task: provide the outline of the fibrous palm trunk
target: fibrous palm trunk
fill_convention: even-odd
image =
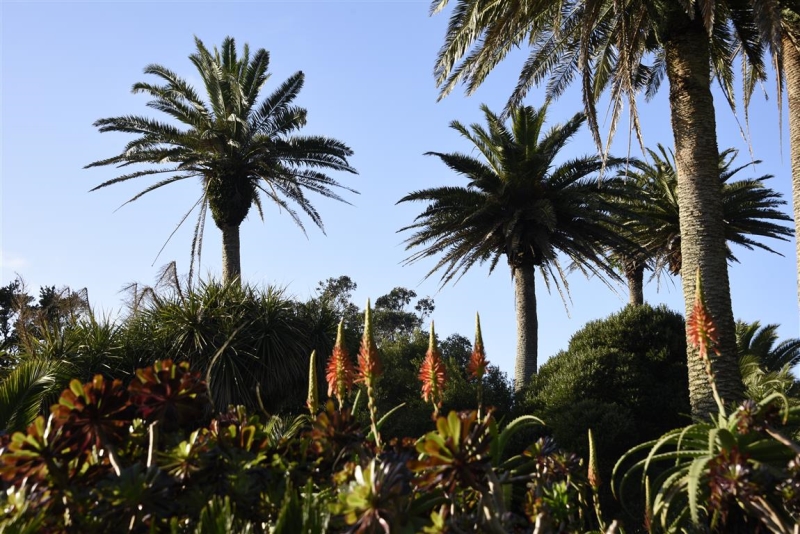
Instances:
[[[796,232],[796,236],[800,236],[800,52],[788,31],[784,30],[782,37],[782,64],[785,76],[789,115],[788,120],[789,124],[792,179],[792,188],[793,210]],[[796,239],[796,253],[798,261],[798,298],[800,303],[800,239]]]
[[[222,233],[222,251],[223,271],[222,273],[223,283],[239,283],[241,275],[240,248],[240,226],[224,224],[217,224]]]
[[[625,274],[629,291],[629,305],[640,306],[644,304],[643,287],[644,273],[645,265],[633,259],[625,260]]]
[[[533,266],[521,266],[512,269],[515,287],[515,301],[517,325],[517,352],[515,366],[515,391],[520,391],[537,370],[538,346],[538,322],[536,306],[535,283],[535,271]]]
[[[670,86],[669,97],[678,176],[677,192],[679,205],[682,264],[682,284],[687,318],[691,312],[695,297],[696,271],[700,273],[703,283],[705,303],[716,326],[720,356],[714,358],[713,367],[717,387],[724,402],[728,403],[740,400],[744,390],[737,361],[735,330],[730,294],[718,164],[718,151],[713,100],[710,88],[710,66],[708,37],[699,16],[692,20],[686,19],[681,27],[675,29],[665,45],[667,74]],[[703,363],[694,349],[687,342],[690,399],[693,417],[706,418],[717,411]]]

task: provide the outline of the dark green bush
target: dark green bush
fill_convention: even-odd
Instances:
[[[518,410],[522,413],[532,413],[542,418],[555,439],[560,445],[586,458],[588,454],[587,430],[591,427],[597,443],[598,463],[601,479],[608,481],[616,459],[633,446],[661,435],[667,431],[687,423],[690,411],[684,321],[681,315],[665,307],[629,306],[605,319],[590,322],[573,335],[566,350],[555,355],[542,366],[525,391]],[[607,485],[602,492],[604,504],[614,507]]]
[[[542,366],[526,391],[522,403],[525,410],[541,415],[553,429],[557,439],[571,435],[585,435],[585,427],[579,432],[569,427],[575,419],[561,416],[573,410],[578,401],[592,400],[603,405],[615,405],[620,412],[629,414],[634,429],[629,435],[630,445],[659,435],[668,430],[686,423],[689,411],[684,320],[682,316],[663,307],[655,308],[645,305],[628,307],[606,319],[591,322],[573,335],[566,351],[561,351]],[[594,428],[596,436],[602,435],[602,428]]]

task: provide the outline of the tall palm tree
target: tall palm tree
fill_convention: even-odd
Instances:
[[[736,357],[735,332],[730,295],[722,202],[718,183],[716,125],[711,86],[712,68],[732,102],[730,64],[738,43],[755,71],[763,72],[763,45],[752,17],[749,0],[689,0],[685,1],[615,0],[536,0],[532,2],[487,2],[483,0],[458,0],[451,16],[445,40],[438,57],[435,71],[444,96],[460,82],[466,82],[468,91],[474,90],[513,47],[528,46],[531,50],[508,106],[518,104],[531,86],[547,81],[550,97],[558,96],[580,74],[586,111],[597,145],[601,145],[595,103],[606,88],[610,88],[613,108],[610,135],[613,135],[624,99],[628,101],[637,132],[636,96],[644,90],[651,97],[666,76],[669,82],[669,101],[677,164],[683,263],[689,273],[698,270],[705,284],[705,302],[716,324],[721,354],[716,363],[718,391],[727,402],[742,398],[743,387]],[[689,349],[690,396],[694,415],[704,418],[716,408],[701,360]],[[690,313],[695,296],[695,276],[682,277],[686,314]],[[449,0],[433,0],[432,11],[442,10]]]
[[[800,7],[797,2],[791,2],[794,8],[785,7],[782,11],[780,39],[781,43],[780,60],[775,62],[780,68],[785,76],[789,115],[788,116],[790,139],[790,150],[791,158],[793,210],[795,221],[795,234],[800,236]],[[798,290],[798,298],[800,303],[800,238],[796,242],[796,247]]]
[[[632,298],[631,304],[643,304],[642,290],[645,268],[653,269],[656,278],[665,270],[674,275],[681,274],[682,264],[680,222],[680,209],[677,193],[677,172],[673,152],[659,144],[656,150],[648,149],[649,161],[632,160],[626,168],[620,171],[620,176],[637,189],[635,199],[617,199],[628,204],[629,209],[624,216],[634,215],[625,222],[633,238],[641,247],[640,251],[624,257],[625,272]],[[787,241],[793,234],[792,229],[772,221],[792,221],[790,217],[778,208],[787,203],[781,199],[782,195],[763,184],[773,175],[730,181],[741,170],[762,163],[759,159],[741,166],[732,166],[739,151],[730,148],[720,153],[719,168],[719,181],[722,193],[723,215],[726,241],[752,250],[758,248],[777,254],[775,250],[749,236],[757,236]],[[728,245],[728,261],[738,261]]]
[[[514,281],[518,339],[515,369],[515,386],[518,391],[537,370],[538,321],[536,310],[535,269],[539,270],[547,287],[552,283],[561,293],[566,284],[558,253],[563,254],[584,272],[618,278],[606,261],[604,245],[615,242],[618,236],[608,211],[610,206],[602,197],[597,179],[590,176],[602,169],[603,163],[598,156],[583,156],[555,166],[554,159],[586,120],[580,112],[565,123],[544,131],[546,108],[520,107],[512,110],[510,129],[501,118],[483,105],[487,128],[475,123],[468,128],[455,120],[450,125],[480,151],[481,158],[457,153],[429,152],[442,160],[448,167],[468,180],[465,187],[438,187],[416,191],[402,198],[399,202],[426,202],[427,206],[412,224],[401,229],[415,231],[406,241],[407,249],[418,248],[406,261],[413,262],[432,256],[442,256],[427,275],[442,269],[442,284],[458,278],[477,263],[489,262],[491,272],[505,255]],[[617,166],[618,161],[610,158],[606,165]]]
[[[772,50],[773,64],[777,71],[779,109],[782,107],[782,94],[784,78],[788,104],[788,115],[790,142],[790,154],[792,174],[793,209],[795,221],[795,233],[800,236],[800,3],[795,0],[759,0],[758,21],[764,41]],[[796,240],[796,255],[798,262],[798,298],[800,302],[800,240]],[[755,85],[751,83],[747,91],[748,97]]]
[[[200,257],[206,213],[210,208],[213,220],[223,235],[223,281],[237,280],[241,275],[239,227],[254,205],[263,220],[262,195],[286,211],[304,232],[303,222],[291,204],[297,205],[324,232],[322,219],[306,195],[310,192],[345,202],[333,189],[342,188],[352,192],[321,171],[328,169],[356,173],[346,160],[353,152],[342,142],[322,136],[301,136],[294,133],[306,124],[306,109],[292,105],[304,82],[303,72],[297,72],[259,103],[258,98],[268,77],[269,53],[261,48],[251,58],[247,44],[239,57],[233,38],[227,37],[220,48],[211,52],[195,37],[197,51],[189,56],[202,80],[207,98],[205,102],[186,81],[170,70],[160,65],[148,65],[143,72],[157,76],[165,84],[135,83],[133,92],[151,95],[148,106],[167,114],[172,122],[162,122],[140,116],[125,116],[101,119],[93,124],[102,132],[120,132],[138,134],[119,155],[91,163],[87,167],[110,165],[125,166],[142,163],[155,164],[159,166],[122,175],[102,183],[92,190],[140,177],[163,174],[167,176],[131,198],[131,202],[152,191],[181,180],[199,178],[202,187],[200,197],[183,217],[181,223],[199,206],[192,245],[192,260]]]

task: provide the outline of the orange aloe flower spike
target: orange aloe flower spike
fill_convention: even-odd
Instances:
[[[696,276],[695,298],[694,305],[687,322],[686,326],[690,343],[698,349],[701,358],[706,359],[708,356],[708,349],[713,350],[716,355],[720,354],[718,347],[717,349],[718,339],[717,329],[709,312],[705,305],[699,268],[698,268]]]
[[[439,351],[437,346],[433,322],[431,322],[429,346],[420,369],[419,378],[422,383],[422,397],[424,401],[433,403],[436,413],[441,405],[443,393],[446,383],[446,374],[444,365]]]
[[[365,315],[365,323],[364,332],[358,356],[357,382],[361,382],[366,383],[370,381],[374,382],[382,373],[382,368],[376,344],[374,340],[372,328],[370,303],[368,299]]]
[[[482,380],[489,362],[487,361],[482,337],[479,314],[476,313],[476,330],[474,346],[467,368],[470,377],[477,379],[478,381]]]
[[[355,369],[344,344],[343,323],[342,319],[338,326],[337,336],[334,348],[326,370],[326,379],[328,386],[328,396],[337,398],[340,407],[341,407],[347,394],[352,388],[355,376]]]

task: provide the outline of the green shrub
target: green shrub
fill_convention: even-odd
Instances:
[[[562,441],[569,435],[579,435],[585,443],[585,427],[578,432],[568,427],[573,419],[559,415],[572,410],[579,401],[590,400],[606,405],[616,405],[621,412],[630,415],[634,431],[629,434],[630,445],[657,436],[668,430],[686,423],[689,410],[684,320],[682,316],[663,307],[655,308],[645,305],[628,307],[606,319],[591,322],[573,335],[566,351],[561,351],[542,366],[526,391],[522,404],[525,409],[543,417],[559,441],[568,446],[581,444]],[[596,437],[602,435],[602,428],[594,428]]]
[[[685,424],[690,411],[684,323],[682,316],[665,307],[629,306],[605,319],[590,322],[572,336],[567,349],[550,358],[532,379],[518,407],[519,413],[532,413],[542,418],[558,444],[586,458],[588,454],[587,429],[591,428],[597,442],[598,467],[601,479],[608,481],[617,458],[633,446],[661,435],[667,431]],[[601,492],[604,506],[610,510],[616,507],[606,484]]]

